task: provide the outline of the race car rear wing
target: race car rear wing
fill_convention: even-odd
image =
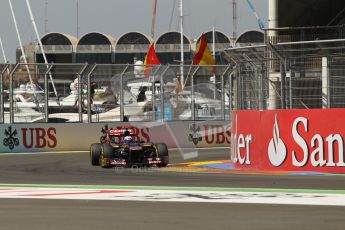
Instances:
[[[106,131],[107,135],[112,136],[123,136],[125,135],[125,131],[128,131],[130,135],[135,135],[136,133],[134,129],[118,129],[112,130],[113,129],[109,130]]]

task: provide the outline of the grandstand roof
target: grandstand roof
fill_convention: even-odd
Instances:
[[[115,45],[116,43],[116,39],[109,35],[97,32],[91,32],[84,35],[79,39],[78,44],[79,45]]]
[[[152,38],[144,34],[139,32],[134,32],[128,32],[120,36],[119,40],[118,38],[117,44],[150,44],[153,40]]]
[[[181,36],[180,32],[176,32],[172,31],[171,32],[167,32],[162,34],[157,38],[156,43],[157,44],[180,44],[181,40]],[[185,35],[184,35],[183,43],[186,44],[191,44],[193,40]]]
[[[247,45],[252,44],[260,44],[264,43],[264,33],[260,31],[256,30],[249,30],[244,32],[238,36],[235,42],[235,46],[242,46],[243,44]]]
[[[49,33],[45,35],[41,38],[41,41],[43,45],[75,45],[78,43],[78,39],[71,35],[66,34],[62,33],[52,32],[54,33]]]
[[[231,42],[229,37],[224,33],[220,31],[215,31],[215,43],[228,43],[230,45]],[[213,31],[208,31],[204,33],[208,43],[213,43]],[[200,40],[202,35],[200,35],[196,41],[198,44]]]

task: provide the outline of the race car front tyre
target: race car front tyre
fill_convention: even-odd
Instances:
[[[164,167],[168,165],[169,161],[169,156],[168,149],[165,143],[157,143],[156,145],[155,143],[156,150],[157,148],[158,157],[160,157],[163,162],[163,163],[158,166],[163,167]]]
[[[101,152],[101,144],[97,143],[95,143],[91,145],[90,150],[90,159],[91,165],[95,166],[100,165],[99,163],[99,159]]]

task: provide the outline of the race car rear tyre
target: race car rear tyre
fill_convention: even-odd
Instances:
[[[91,145],[90,150],[90,159],[91,165],[96,166],[100,165],[99,163],[99,159],[101,152],[101,144],[97,143],[95,143]]]
[[[106,168],[111,167],[109,164],[108,160],[106,159],[113,158],[113,149],[111,145],[107,144],[103,143],[105,144],[102,144],[102,149],[101,154],[99,159],[100,165],[102,168]]]
[[[113,158],[114,156],[113,151],[113,147],[111,145],[107,144],[103,144],[102,147],[102,154],[103,158]]]
[[[165,143],[159,143],[155,144],[157,151],[158,156],[163,160],[163,163],[158,166],[163,167],[164,167],[168,165],[169,161],[169,156],[168,149]]]

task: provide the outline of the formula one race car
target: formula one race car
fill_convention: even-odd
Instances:
[[[90,146],[90,160],[92,165],[99,165],[104,168],[109,167],[145,167],[143,166],[152,167],[152,166],[159,167],[164,167],[168,165],[169,161],[169,156],[166,144],[162,143],[157,143],[155,144],[150,142],[136,141],[135,130],[129,127],[120,127],[122,128],[105,130],[105,136],[101,138],[101,143],[95,143]]]

